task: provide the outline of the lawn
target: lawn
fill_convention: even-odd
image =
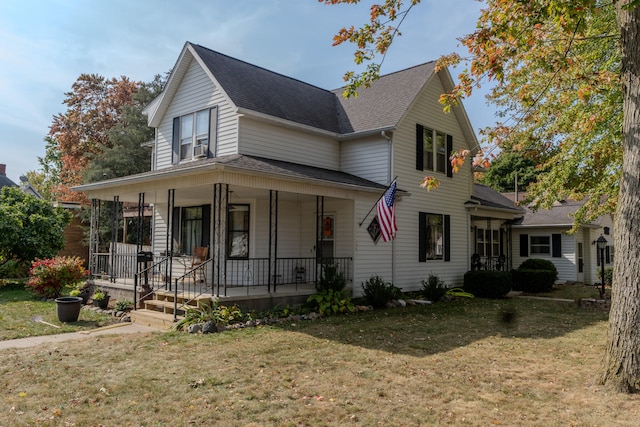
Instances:
[[[103,314],[99,314],[92,311],[82,310],[78,322],[70,323],[63,323],[58,321],[56,311],[56,303],[52,300],[43,300],[36,298],[19,285],[12,285],[0,289],[0,340],[4,340],[77,331],[97,328],[114,322],[114,317]],[[32,320],[36,317],[40,317],[44,321],[59,326],[60,329]]]
[[[583,426],[636,425],[640,414],[640,397],[615,394],[597,385],[596,378],[603,351],[607,317],[605,312],[579,309],[572,303],[532,299],[495,300],[467,299],[433,305],[381,310],[354,315],[232,331],[209,335],[192,335],[173,332],[131,336],[91,336],[85,340],[0,351],[0,388],[4,391],[0,408],[0,425],[78,425],[158,426],[162,425],[315,426],[523,425],[578,425]]]

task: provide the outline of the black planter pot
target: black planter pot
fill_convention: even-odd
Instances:
[[[59,321],[64,322],[76,322],[78,319],[80,311],[82,304],[82,297],[60,297],[55,299],[57,310],[57,316]]]
[[[98,300],[96,300],[94,298],[93,302],[94,306],[98,307],[101,309],[106,309],[108,306],[109,301],[110,297],[108,296],[102,299]]]

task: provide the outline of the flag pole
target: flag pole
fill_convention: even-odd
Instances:
[[[376,201],[363,219],[359,224],[360,228],[364,222],[376,206],[381,199],[382,199],[393,183],[397,180],[397,176],[394,177],[394,178],[385,189],[382,194]]]

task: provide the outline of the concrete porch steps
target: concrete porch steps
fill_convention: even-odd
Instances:
[[[155,310],[143,309],[139,309],[130,312],[131,322],[138,324],[164,330],[170,330],[174,323],[174,318],[172,314],[166,314]]]

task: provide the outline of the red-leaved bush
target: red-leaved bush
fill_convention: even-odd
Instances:
[[[27,287],[38,296],[46,298],[56,298],[60,296],[62,290],[65,286],[74,284],[87,276],[88,272],[83,268],[83,260],[78,257],[57,257],[49,259],[36,259],[32,264],[30,271],[30,276]]]

